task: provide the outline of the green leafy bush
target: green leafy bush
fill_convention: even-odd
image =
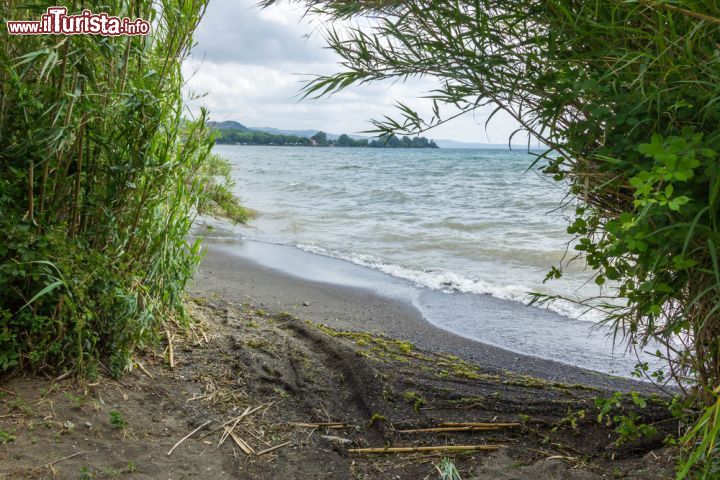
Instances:
[[[635,392],[631,392],[630,397],[635,408],[633,409],[627,408],[624,396],[619,392],[608,398],[596,398],[595,405],[599,411],[597,418],[598,422],[611,426],[615,425],[615,429],[618,434],[618,438],[615,443],[619,445],[626,442],[636,440],[642,437],[651,437],[657,434],[657,428],[653,425],[641,422],[640,416],[635,409],[643,409],[647,406],[647,400]]]
[[[198,213],[229,219],[237,223],[246,223],[254,216],[254,212],[243,206],[233,192],[234,182],[231,175],[231,165],[223,158],[212,153],[207,157],[200,170],[198,176],[203,185],[203,193],[197,206]]]

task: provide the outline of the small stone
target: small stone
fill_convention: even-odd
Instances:
[[[68,420],[66,421],[65,421],[63,425],[65,429],[71,430],[75,428],[75,424],[72,421]]]
[[[83,424],[88,428],[92,428],[92,423],[88,421],[87,421]]]
[[[302,304],[307,307],[308,306],[310,306],[310,303],[306,301],[305,300]]]

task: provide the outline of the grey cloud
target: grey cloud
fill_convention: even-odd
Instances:
[[[209,61],[221,63],[226,62],[261,65],[332,61],[332,55],[321,48],[322,43],[320,37],[304,38],[304,34],[313,30],[294,11],[276,9],[277,15],[285,15],[288,23],[284,24],[262,17],[255,1],[221,0],[211,0],[195,35],[196,45],[191,54],[196,58],[205,58]]]
[[[286,5],[262,12],[255,6],[256,0],[212,0],[195,36],[197,46],[182,68],[187,81],[185,93],[207,94],[198,100],[188,102],[188,108],[195,112],[201,105],[208,108],[214,120],[235,120],[251,126],[267,126],[286,129],[318,129],[334,133],[357,133],[371,128],[370,119],[397,115],[393,107],[396,100],[409,104],[427,116],[431,115],[429,103],[418,98],[434,87],[433,79],[412,79],[405,84],[386,82],[353,87],[329,98],[299,101],[298,95],[303,81],[310,77],[296,74],[327,74],[338,70],[338,60],[333,53],[323,48],[324,42],[317,31],[308,40],[302,37],[317,28],[317,23],[310,25],[304,20],[298,23],[301,15]],[[504,115],[495,116],[486,134],[483,124],[492,108],[458,119],[426,135],[433,138],[448,138],[466,141],[504,143],[518,124]]]

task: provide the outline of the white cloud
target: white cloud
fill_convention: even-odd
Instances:
[[[186,93],[205,94],[201,98],[187,103],[192,112],[203,106],[208,108],[214,120],[235,120],[249,126],[268,126],[285,129],[318,129],[334,133],[357,133],[371,128],[370,119],[396,115],[393,105],[397,100],[410,105],[428,116],[432,113],[429,103],[418,98],[434,87],[433,79],[413,79],[404,84],[388,82],[352,87],[329,98],[299,101],[299,93],[304,81],[315,74],[327,74],[339,70],[338,59],[326,48],[318,31],[319,22],[301,18],[303,10],[285,3],[262,11],[257,7],[254,0],[212,0],[195,36],[197,44],[182,70],[186,78]],[[453,121],[430,132],[425,136],[476,142],[504,143],[518,125],[508,115],[497,115],[485,133],[483,125],[492,108],[487,108]]]

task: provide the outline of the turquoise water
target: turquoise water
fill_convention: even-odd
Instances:
[[[229,146],[216,146],[215,152],[230,160],[237,194],[260,215],[249,227],[236,228],[235,233],[246,239],[292,246],[318,255],[333,257],[394,276],[432,294],[418,295],[416,303],[432,323],[460,334],[520,352],[627,375],[637,359],[614,352],[602,329],[594,330],[599,314],[569,301],[556,301],[543,312],[537,307],[519,308],[529,300],[528,292],[538,292],[577,300],[602,294],[581,260],[565,266],[564,278],[542,283],[550,267],[575,255],[567,233],[568,213],[564,188],[528,167],[535,158],[524,151],[443,149],[439,150]],[[493,317],[483,316],[483,301],[488,295],[508,303],[493,303]]]

